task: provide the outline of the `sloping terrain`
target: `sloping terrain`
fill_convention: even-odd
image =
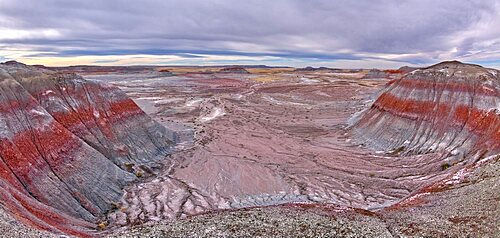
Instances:
[[[498,71],[456,62],[446,62],[423,69],[408,69],[409,74],[389,71],[394,79],[365,77],[368,71],[316,70],[281,70],[262,68],[247,68],[248,73],[209,71],[205,68],[168,67],[168,73],[161,73],[166,68],[112,68],[100,67],[82,68],[59,68],[60,73],[43,69],[35,71],[25,65],[2,65],[5,79],[17,88],[17,95],[30,98],[37,111],[44,115],[82,145],[71,150],[84,154],[66,155],[62,148],[62,159],[55,162],[53,172],[69,188],[77,187],[67,175],[79,166],[89,171],[76,171],[77,182],[105,188],[90,191],[81,186],[60,197],[83,207],[72,210],[47,204],[29,192],[25,196],[30,203],[20,210],[14,210],[18,196],[1,205],[10,214],[28,214],[24,222],[43,221],[52,230],[77,235],[109,235],[113,237],[153,236],[158,237],[183,236],[296,236],[387,237],[410,236],[495,236],[498,232],[500,181],[498,147]],[[42,125],[27,106],[21,106],[24,117],[2,119],[4,123]],[[52,218],[31,215],[34,206],[53,211]],[[98,184],[85,181],[89,173],[102,173]],[[84,167],[90,153],[98,166]],[[96,221],[108,226],[102,233],[96,233]],[[3,195],[28,189],[22,184]],[[167,138],[176,143],[175,151],[163,159],[173,148]],[[6,126],[5,134],[20,130]],[[9,186],[19,180],[14,176],[9,180]],[[87,80],[71,73],[75,69]],[[69,157],[76,162],[66,163]]]
[[[427,68],[413,71],[400,79],[392,81],[371,107],[353,127],[356,140],[369,145],[375,149],[387,150],[407,154],[422,154],[436,152],[446,152],[446,156],[453,165],[466,159],[473,160],[500,153],[500,101],[499,92],[500,84],[499,71],[492,69],[485,69],[480,66],[464,64],[457,62],[444,62]]]
[[[87,81],[75,75],[57,73],[45,70],[39,70],[14,62],[0,65],[0,192],[1,196],[0,205],[16,217],[36,227],[48,230],[80,235],[93,231],[99,218],[112,208],[122,195],[122,188],[144,173],[145,165],[164,158],[171,145],[165,135],[165,129],[140,110],[134,102],[118,89]]]

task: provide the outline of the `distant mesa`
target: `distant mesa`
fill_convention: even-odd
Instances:
[[[457,61],[447,61],[426,68],[416,69],[399,79],[390,82],[370,108],[359,117],[352,127],[354,136],[359,142],[377,150],[391,151],[406,154],[442,153],[459,161],[465,158],[471,158],[475,159],[495,154],[500,153],[500,71],[486,68],[476,65],[461,63]]]
[[[327,71],[333,70],[332,68],[322,67],[316,68],[309,66],[308,66],[304,68],[298,68],[293,71],[296,72],[308,72],[321,71],[325,71],[329,70]]]
[[[380,79],[392,79],[400,77],[406,73],[407,73],[407,71],[399,69],[392,69],[384,70],[376,69],[372,69],[368,71],[368,73],[362,78],[367,79],[375,79],[379,78]]]
[[[389,75],[388,74],[381,70],[377,69],[372,69],[368,71],[368,73],[362,78],[367,79],[384,78],[385,78]]]
[[[8,61],[1,63],[2,65],[13,66],[26,66],[25,64],[18,62],[14,60],[9,60],[11,61]]]
[[[308,66],[304,68],[298,68],[294,70],[294,72],[301,73],[311,73],[315,72],[330,73],[358,73],[362,71],[361,69],[342,69],[338,68],[320,67],[316,68],[314,67]]]
[[[159,69],[158,72],[161,76],[172,76],[173,74],[170,70],[166,69]]]
[[[225,73],[242,74],[249,74],[251,73],[244,68],[242,67],[225,67],[227,68],[223,68],[218,71],[220,73]]]
[[[77,65],[79,66],[57,67],[50,67],[47,69],[53,70],[64,73],[71,73],[92,74],[127,74],[144,73],[151,72],[153,66],[105,66],[83,65]]]

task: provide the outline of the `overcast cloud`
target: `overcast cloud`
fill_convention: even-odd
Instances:
[[[44,62],[50,64],[88,63],[115,64],[259,64],[303,66],[307,65],[349,67],[395,67],[403,65],[423,65],[454,59],[500,68],[500,1],[417,0],[413,1],[389,0],[342,1],[338,0],[241,0],[181,0],[103,1],[81,0],[77,1],[59,0],[48,1],[40,0],[0,0],[0,60],[15,59],[28,62]]]

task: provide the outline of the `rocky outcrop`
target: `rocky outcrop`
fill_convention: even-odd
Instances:
[[[172,143],[165,137],[165,129],[140,110],[138,106],[122,92],[116,88],[85,80],[75,74],[63,74],[27,66],[19,63],[10,62],[0,65],[0,195],[0,205],[24,222],[43,229],[78,235],[92,230],[97,219],[111,209],[122,196],[122,188],[127,184],[143,174],[155,162],[165,157]]]
[[[158,69],[158,74],[162,76],[172,76],[173,74],[170,70],[166,69],[160,69],[159,71]]]
[[[224,68],[220,70],[219,69],[219,73],[224,73],[241,74],[250,74],[245,68],[241,67],[236,67],[230,67]]]
[[[447,156],[460,160],[467,158],[474,159],[500,153],[500,100],[499,96],[500,82],[500,71],[479,66],[452,61],[442,63],[426,68],[414,70],[400,79],[390,82],[370,108],[359,119],[352,128],[352,132],[358,141],[376,149],[406,154],[419,154],[435,152],[444,152]]]
[[[368,71],[368,72],[363,78],[367,79],[378,78],[386,78],[387,76],[387,75],[384,71],[377,69],[372,69]]]
[[[362,78],[366,79],[376,79],[380,78],[391,79],[395,79],[399,78],[405,74],[406,73],[411,72],[411,68],[407,67],[402,67],[402,68],[395,70],[389,70],[391,69],[385,70],[373,69],[369,70],[367,74]]]

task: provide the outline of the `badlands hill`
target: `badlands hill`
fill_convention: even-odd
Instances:
[[[414,70],[400,79],[391,81],[371,107],[360,119],[354,127],[354,133],[358,140],[376,149],[397,151],[406,154],[420,154],[434,152],[443,152],[454,158],[455,162],[468,158],[474,159],[500,153],[500,71],[493,69],[487,69],[477,65],[465,64],[455,61],[441,63],[427,68]]]
[[[165,135],[165,129],[149,117],[129,98],[122,92],[116,88],[85,80],[74,74],[63,74],[47,70],[41,70],[15,62],[0,64],[0,194],[2,198],[0,204],[20,220],[37,228],[71,234],[84,234],[88,230],[94,230],[96,222],[122,197],[122,188],[146,173],[154,162],[162,159],[167,155],[172,144]]]

